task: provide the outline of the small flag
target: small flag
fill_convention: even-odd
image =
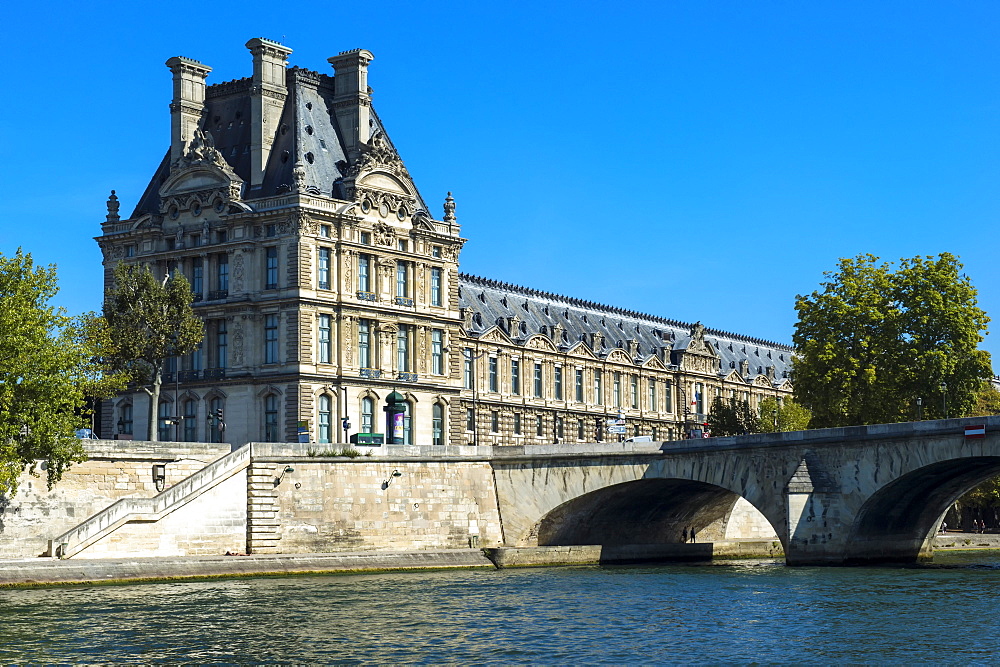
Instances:
[[[985,438],[985,425],[974,425],[965,427],[965,438]]]

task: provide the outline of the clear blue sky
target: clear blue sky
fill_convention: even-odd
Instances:
[[[164,61],[175,54],[195,58],[214,68],[209,83],[251,75],[247,39],[261,35],[292,47],[291,64],[328,72],[327,56],[359,46],[376,54],[369,73],[376,107],[435,216],[448,189],[454,192],[467,245],[461,257],[464,272],[788,343],[792,334],[795,294],[811,292],[839,258],[868,251],[887,259],[950,251],[961,257],[987,311],[1000,320],[1000,273],[995,268],[1000,190],[1000,88],[997,53],[1000,4],[989,2],[740,2],[353,3],[208,3],[177,12],[175,3],[10,3],[1,28],[7,96],[0,106],[0,253],[22,246],[42,262],[58,264],[62,289],[58,301],[72,312],[100,309],[102,259],[95,243],[109,190],[117,189],[124,214],[131,211],[168,144],[171,83]],[[985,348],[1000,356],[999,334],[987,338]]]

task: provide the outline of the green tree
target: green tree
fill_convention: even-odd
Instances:
[[[85,408],[86,397],[98,398],[110,394],[121,386],[114,377],[104,372],[96,356],[93,333],[100,328],[99,318],[89,315],[71,318],[48,302],[58,291],[55,266],[37,267],[30,256],[19,249],[12,258],[0,255],[0,493],[15,493],[19,476],[26,468],[34,474],[40,461],[44,462],[49,487],[59,480],[67,466],[87,458],[75,431],[90,424]]]
[[[162,282],[156,280],[148,268],[119,263],[114,270],[114,284],[105,294],[104,319],[107,324],[104,352],[109,364],[145,390],[150,397],[147,440],[157,441],[157,415],[164,363],[167,359],[192,352],[203,339],[203,323],[194,314],[192,307],[193,296],[186,278],[179,272]]]
[[[727,400],[717,395],[711,405],[711,411],[708,417],[708,425],[709,433],[713,436],[729,436],[742,435],[761,432],[760,419],[746,401],[731,399]]]
[[[787,398],[780,403],[773,397],[765,397],[759,403],[760,423],[760,432],[787,432],[807,429],[811,418],[811,412],[793,400]]]
[[[989,318],[977,305],[976,292],[957,259],[947,252],[935,257],[919,257],[901,260],[897,271],[870,254],[841,260],[837,272],[828,273],[821,290],[795,300],[799,317],[792,340],[797,348],[794,377],[795,399],[812,411],[811,428],[913,420],[916,398],[922,399],[926,417],[943,418],[945,399],[950,417],[967,413],[975,403],[975,398],[992,372],[989,354],[976,348],[983,338]]]

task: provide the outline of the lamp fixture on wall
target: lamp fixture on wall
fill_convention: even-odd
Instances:
[[[154,464],[152,467],[152,476],[156,490],[161,493],[165,486],[165,464]]]
[[[394,469],[387,479],[384,480],[382,484],[382,489],[384,490],[388,488],[391,484],[394,478],[401,477],[402,473],[398,469]]]
[[[281,482],[286,473],[294,473],[294,469],[291,465],[286,465],[281,472],[279,476],[274,479],[274,487],[278,486]]]

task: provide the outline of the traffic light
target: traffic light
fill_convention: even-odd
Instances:
[[[217,427],[220,432],[225,430],[225,424],[223,420],[223,410],[221,407],[216,409],[215,415],[217,422]]]
[[[597,443],[603,441],[603,419],[599,417],[595,419],[595,435]]]
[[[343,419],[342,417],[342,428],[345,432],[349,430],[351,427],[351,425],[348,417],[344,417]]]

